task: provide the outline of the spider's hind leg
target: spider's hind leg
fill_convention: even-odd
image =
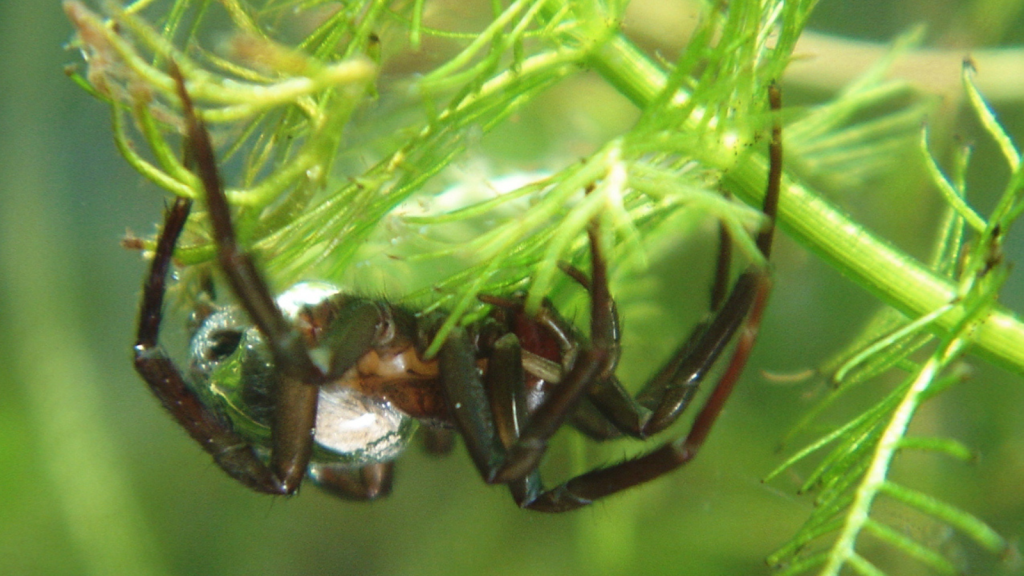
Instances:
[[[579,406],[578,415],[586,425],[582,431],[597,440],[614,438],[623,434],[642,439],[658,433],[676,421],[698,391],[699,385],[731,339],[748,306],[730,291],[730,277],[732,241],[724,226],[719,225],[719,245],[714,280],[710,296],[710,310],[706,319],[699,323],[671,358],[634,398],[619,382],[615,375],[593,382],[586,391],[585,405]],[[593,285],[587,274],[567,263],[561,263],[559,268],[590,293]],[[611,305],[617,339],[618,315],[613,301]],[[599,257],[599,253],[593,252],[592,259]]]

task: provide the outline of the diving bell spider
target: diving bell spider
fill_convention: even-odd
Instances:
[[[207,310],[192,338],[188,378],[182,374],[158,343],[166,281],[175,246],[189,214],[191,201],[180,197],[168,211],[142,297],[134,365],[164,406],[230,477],[261,493],[294,494],[306,474],[326,490],[347,498],[370,500],[390,492],[394,457],[406,446],[415,419],[429,430],[452,429],[460,434],[484,482],[507,485],[520,507],[547,512],[565,512],[655,478],[687,463],[696,455],[733,388],[752,349],[770,286],[768,274],[762,267],[750,265],[729,289],[728,235],[723,234],[711,312],[634,399],[614,377],[619,354],[619,327],[595,220],[589,230],[591,275],[566,265],[562,269],[590,293],[590,338],[585,338],[546,302],[535,315],[525,314],[522,297],[480,296],[493,309],[484,320],[452,330],[434,359],[422,355],[444,317],[437,314],[420,317],[381,300],[352,296],[323,283],[302,283],[275,299],[250,254],[239,248],[208,133],[196,113],[179,73],[174,69],[185,117],[187,149],[205,192],[219,263],[240,306]],[[640,456],[577,476],[553,489],[545,487],[537,469],[550,438],[566,421],[598,442],[623,435],[644,439],[669,427],[687,407],[703,379],[738,332],[739,339],[729,363],[685,437],[673,439]],[[768,220],[755,239],[766,260],[771,248],[781,177],[782,153],[780,129],[776,118],[771,137],[770,160],[763,211]],[[775,87],[769,89],[772,110],[781,108]]]

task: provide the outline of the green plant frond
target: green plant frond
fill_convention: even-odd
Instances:
[[[865,524],[865,530],[893,547],[901,550],[933,569],[942,574],[954,575],[958,573],[954,565],[944,557],[901,532],[887,525],[869,518]]]
[[[908,154],[928,113],[934,108],[934,101],[922,101],[909,105],[900,105],[901,101],[912,97],[913,91],[908,84],[886,79],[885,74],[894,60],[918,44],[922,30],[914,30],[904,35],[895,42],[886,57],[878,61],[860,78],[827,103],[814,109],[786,128],[786,148],[796,159],[794,168],[827,183],[832,189],[841,190],[861,185],[870,178],[889,170]]]
[[[917,365],[909,359],[914,352],[921,349],[934,340],[933,336],[927,333],[907,331],[904,337],[892,339],[887,347],[878,349],[878,353],[872,356],[863,356],[852,358],[841,367],[846,369],[842,379],[837,378],[837,373],[832,373],[832,381],[844,392],[855,388],[876,378],[894,368],[898,368],[905,372],[911,372],[917,369]],[[928,325],[927,321],[918,328]],[[904,325],[896,331],[903,331]]]
[[[789,444],[798,433],[808,430],[813,422],[821,418],[824,413],[861,385],[898,367],[906,371],[913,370],[915,365],[907,366],[909,356],[933,339],[932,335],[919,333],[909,334],[902,339],[891,341],[889,347],[877,349],[875,355],[863,356],[861,351],[885,335],[878,334],[882,330],[894,330],[890,327],[905,325],[905,319],[898,312],[882,309],[850,346],[824,365],[817,373],[828,375],[835,386],[835,390],[803,414],[781,441],[782,445]],[[823,438],[833,438],[840,429],[843,435],[847,434],[848,427],[859,426],[863,419],[878,417],[876,410],[883,411],[891,408],[899,392],[898,388],[869,410]],[[849,365],[855,357],[862,357],[855,369],[847,370],[842,380],[834,377],[838,367]],[[772,475],[782,471],[777,469]]]
[[[937,229],[935,248],[931,260],[931,268],[937,273],[953,279],[959,272],[960,260],[964,239],[966,223],[961,213],[953,203],[948,203],[944,216]],[[957,146],[954,152],[954,169],[952,175],[953,189],[957,196],[963,198],[966,189],[965,180],[967,167],[970,157],[971,148],[967,146]],[[930,153],[926,164],[935,165]],[[931,172],[933,178],[937,174]],[[943,174],[941,180],[946,181]]]
[[[989,218],[989,226],[982,235],[983,242],[979,242],[979,249],[990,250],[990,254],[983,256],[975,250],[973,261],[976,265],[989,266],[991,261],[999,258],[1002,243],[1006,233],[1012,224],[1024,210],[1024,192],[1021,188],[1024,181],[1024,169],[1020,161],[1020,153],[1015,143],[1011,140],[978,90],[973,81],[972,69],[969,62],[964,63],[963,80],[970,104],[982,126],[999,147],[1011,168],[1012,173],[1000,199]]]
[[[854,486],[856,486],[869,467],[869,461],[865,456],[876,446],[881,433],[873,429],[869,434],[865,435],[862,441],[851,447],[850,451],[842,458],[836,460],[835,465],[829,469],[823,474],[818,486],[811,487],[819,491],[815,499],[815,505],[819,506],[825,503],[836,502]]]
[[[970,462],[976,460],[976,454],[972,450],[962,443],[954,439],[935,437],[905,437],[900,439],[899,444],[899,449],[909,449],[944,454],[954,459],[960,460],[964,462]]]
[[[986,228],[987,222],[972,209],[965,201],[961,173],[959,178],[960,186],[956,186],[943,174],[936,161],[929,151],[927,136],[927,128],[923,128],[921,133],[919,149],[923,151],[926,167],[933,181],[951,208],[975,231],[980,232]]]
[[[803,555],[798,555],[804,547],[812,545],[815,541],[838,531],[842,526],[843,520],[840,516],[813,523],[809,522],[805,523],[789,542],[783,547],[775,551],[765,559],[770,566],[778,568],[785,566],[790,570],[797,564],[815,557],[815,554]],[[787,573],[786,569],[777,573]],[[796,559],[792,564],[788,561]],[[824,515],[818,515],[819,519]]]
[[[808,141],[794,143],[794,152],[799,154],[800,162],[798,169],[823,182],[835,190],[854,189],[877,176],[889,172],[899,165],[900,160],[909,157],[915,133],[922,121],[934,107],[929,101],[916,104],[879,117],[838,128]]]
[[[139,173],[158,186],[167,190],[178,196],[194,198],[199,185],[198,179],[190,172],[185,181],[178,180],[153,164],[136,152],[126,132],[123,108],[115,99],[112,103],[112,131],[114,135],[114,140],[118,150],[130,165]]]
[[[272,219],[257,214],[243,243],[265,254],[276,285],[283,286],[305,275],[341,279],[354,263],[353,259],[388,213],[429,183],[467,149],[466,142],[497,125],[544,90],[588,66],[643,110],[648,121],[658,130],[703,135],[701,147],[674,151],[722,172],[720,186],[755,207],[763,191],[764,153],[738,153],[767,130],[772,115],[765,113],[763,86],[780,75],[815,2],[739,2],[707,9],[692,41],[668,73],[614,28],[621,18],[620,4],[537,2],[504,6],[492,19],[515,12],[505,27],[490,27],[492,41],[452,73],[464,75],[465,84],[427,92],[417,85],[408,94],[441,105],[425,122],[408,126],[405,141],[360,154],[367,171],[350,171],[349,183],[338,184],[332,168],[329,140],[307,149],[304,144],[326,120],[321,107],[353,80],[330,75],[360,59],[372,77],[362,80],[366,93],[375,94],[373,71],[382,58],[375,31],[413,25],[393,19],[385,2],[345,3],[300,40],[255,35],[270,57],[276,82],[256,86],[252,80],[268,73],[234,57],[208,58],[209,50],[183,50],[180,45],[202,45],[204,19],[221,9],[236,26],[278,30],[299,10],[318,8],[320,3],[267,2],[256,9],[241,1],[229,4],[176,0],[167,15],[149,18],[164,23],[159,31],[144,26],[141,14],[156,11],[157,3],[137,2],[126,9],[110,8],[111,21],[93,17],[76,2],[65,3],[90,55],[90,76],[98,92],[123,103],[134,101],[126,86],[146,86],[154,97],[150,113],[174,132],[176,99],[166,96],[174,86],[159,67],[172,57],[183,70],[207,120],[222,123],[215,136],[232,140],[226,150],[241,153],[238,135],[255,136],[244,178],[225,181],[245,185],[232,189],[232,199],[262,211],[288,197],[298,198]],[[956,290],[850,221],[796,181],[785,180],[779,226],[823,256],[829,262],[912,317],[918,317],[949,301]],[[979,351],[1005,365],[1024,372],[1024,327],[1001,309],[980,329]],[[135,162],[154,181],[178,194],[196,196],[174,179]],[[225,62],[257,72],[244,80],[228,83],[219,80],[232,69]],[[411,23],[424,4],[414,2],[397,9]],[[952,313],[931,329],[947,333],[958,316]],[[288,165],[288,178],[262,180]],[[300,58],[273,47],[297,45]],[[795,166],[801,159],[791,146],[786,160]],[[289,118],[275,125],[280,108]],[[282,134],[280,138],[263,139],[264,132]],[[122,31],[114,35],[112,21],[118,21]],[[299,214],[286,225],[284,214]]]
[[[910,418],[934,379],[939,379],[938,363],[952,361],[948,347],[937,351],[917,375],[911,378],[884,401],[834,433],[812,445],[815,449],[846,435],[806,482],[804,488],[820,487],[819,505],[805,527],[769,559],[773,564],[788,564],[804,552],[808,545],[826,535],[839,532],[829,550],[827,564],[821,574],[838,574],[844,564],[860,571],[853,563],[866,560],[855,552],[857,538],[863,529],[910,555],[931,565],[939,565],[937,553],[881,525],[870,517],[871,504],[876,494],[885,493],[927,514],[955,526],[990,550],[1003,551],[994,544],[1006,545],[989,528],[971,515],[885,479],[895,450],[910,448],[939,452],[962,460],[970,457],[970,452],[960,444],[946,439],[906,439],[904,435]],[[809,448],[797,455],[802,458],[810,453]]]
[[[468,80],[489,75],[498,68],[498,60],[509,50],[514,43],[520,41],[527,28],[534,22],[538,12],[543,5],[544,1],[533,1],[519,0],[512,3],[487,26],[481,33],[473,35],[467,47],[444,64],[427,74],[419,83],[420,89],[431,91],[465,84]],[[469,64],[485,50],[488,55],[472,66]],[[512,26],[511,32],[506,33],[505,28]]]
[[[917,28],[904,34],[895,41],[885,56],[873,64],[870,69],[843,89],[837,97],[824,106],[817,107],[805,117],[787,127],[787,140],[791,145],[814,140],[822,135],[831,133],[848,123],[862,111],[879,105],[905,94],[910,88],[899,82],[887,81],[885,76],[895,60],[919,43],[923,35],[923,29]]]
[[[853,568],[854,571],[865,576],[885,576],[885,573],[879,569],[864,557],[855,553],[850,555],[849,560],[849,566]]]
[[[1017,172],[1021,162],[1020,153],[1017,147],[998,121],[993,112],[979,91],[973,79],[973,66],[968,59],[963,65],[963,82],[971,107],[982,125],[996,143],[1002,152],[1012,172]]]
[[[472,83],[481,87],[475,91],[458,93],[448,106],[417,134],[415,139],[371,168],[356,184],[347,184],[327,195],[321,204],[295,220],[288,229],[265,239],[259,246],[275,254],[287,249],[288,237],[300,237],[325,249],[320,254],[331,254],[318,262],[329,267],[323,275],[335,278],[348,266],[357,251],[340,248],[339,238],[356,245],[355,240],[373,232],[374,228],[352,220],[372,223],[406,201],[427,179],[440,172],[464,147],[465,127],[483,125],[485,130],[511,112],[508,97],[521,90],[520,98],[527,99],[569,71],[565,66],[580,56],[564,50],[536,56],[524,60],[515,75],[504,73]],[[529,278],[533,279],[528,306],[536,306],[549,289],[560,259],[566,258],[569,245],[582,250],[580,239],[587,222],[595,213],[582,209],[565,211],[569,198],[579,197],[580,191],[593,185],[605,208],[600,211],[615,222],[612,227],[638,248],[643,234],[634,223],[648,207],[624,209],[624,198],[632,198],[636,191],[649,192],[655,187],[634,186],[634,167],[643,168],[642,156],[653,151],[640,148],[633,153],[615,152],[623,159],[614,161],[611,155],[618,145],[614,145],[597,154],[579,170],[573,166],[551,177],[551,187],[535,198],[527,213],[483,234],[463,246],[463,252],[473,252],[482,263],[473,268],[483,275],[470,284],[461,283],[450,323],[458,321],[459,313],[475,307],[475,293]],[[751,218],[756,213],[735,204],[707,210],[721,218],[738,242],[740,249],[756,261],[760,256],[747,231],[756,227]],[[693,138],[682,143],[660,138],[661,146],[655,152],[694,156],[695,151],[708,149]],[[506,256],[512,255],[522,263],[524,251],[539,238],[546,240],[546,251],[532,259],[533,265],[516,270]],[[659,192],[671,203],[692,202],[698,192],[686,193],[676,172],[672,186]],[[435,217],[447,222],[484,211],[482,207],[468,206],[457,212]],[[626,149],[634,142],[649,142],[649,132],[625,135]],[[721,203],[712,178],[697,187]],[[304,271],[319,263],[287,257],[276,261],[300,263]],[[544,230],[544,223],[558,220],[558,227],[548,235]],[[373,198],[358,209],[346,212],[343,207],[360,205],[360,198]],[[286,277],[299,273],[296,266],[294,272],[275,270]],[[484,76],[491,71],[487,67],[473,70]],[[457,248],[434,253],[452,255]],[[517,280],[509,280],[508,271],[513,270]],[[439,337],[454,324],[444,326]],[[443,282],[434,288],[444,291]],[[498,255],[506,261],[492,261]],[[431,223],[421,218],[419,224]]]
[[[778,576],[794,576],[806,573],[825,564],[828,559],[827,553],[823,552],[800,557],[791,562],[781,563],[771,563],[771,565],[779,567],[775,574]]]
[[[135,121],[146,141],[151,144],[151,150],[160,166],[160,170],[167,176],[175,180],[195,186],[196,180],[194,174],[183,165],[177,154],[160,134],[160,128],[150,112],[149,108],[136,100],[132,108]],[[124,131],[123,126],[118,126],[120,133]]]
[[[822,406],[830,405],[864,376],[880,377],[890,368],[904,366],[912,369],[909,376],[875,405],[832,432],[811,443],[773,472],[772,476],[830,444],[834,446],[807,478],[802,489],[819,489],[818,501],[821,506],[795,537],[770,557],[771,564],[789,566],[782,572],[795,574],[793,566],[821,567],[817,574],[835,576],[845,569],[864,574],[884,573],[858,551],[858,540],[865,532],[942,573],[955,573],[954,564],[941,554],[872,517],[874,501],[882,494],[953,527],[993,553],[1003,553],[1008,546],[1005,540],[979,519],[969,513],[889,479],[890,466],[897,451],[909,449],[938,453],[967,463],[975,459],[971,450],[957,441],[945,438],[905,436],[911,420],[921,404],[964,379],[970,372],[959,360],[994,307],[1007,273],[1001,259],[1002,227],[1013,223],[1006,218],[1017,199],[1017,192],[1008,187],[988,222],[963,204],[967,154],[959,153],[952,179],[942,174],[932,160],[932,177],[944,187],[950,215],[939,230],[932,266],[957,283],[958,297],[911,322],[886,312],[879,313],[854,344],[830,363],[827,373],[833,371],[839,388]],[[937,339],[928,334],[927,327],[955,309],[961,314],[955,332]],[[957,266],[964,221],[978,234],[961,265]],[[938,340],[927,361],[919,364],[911,359],[931,340]],[[822,537],[834,533],[834,539],[827,546],[826,562],[819,564]],[[978,103],[973,105],[982,122],[995,121]],[[1002,131],[990,127],[988,131],[998,142]],[[816,559],[813,564],[798,560],[803,556]],[[820,417],[823,408],[812,412]]]
[[[876,425],[884,413],[884,410],[870,410],[837,431],[842,433],[826,436],[839,440],[836,446],[808,476],[800,488],[799,492],[807,492],[817,487],[828,484],[830,480],[843,476],[847,471],[845,467],[837,464],[855,462],[851,457],[866,448],[870,448],[872,441],[877,439],[877,432]]]
[[[374,76],[374,66],[362,57],[323,63],[262,37],[250,36],[233,39],[233,62],[198,49],[199,61],[186,56],[171,40],[195,4],[177,1],[161,32],[154,29],[136,14],[146,6],[137,3],[126,10],[110,5],[111,19],[105,21],[76,1],[64,5],[80,31],[82,49],[90,54],[90,81],[109,96],[114,106],[114,130],[119,149],[138,170],[160,186],[180,196],[197,197],[198,181],[179,161],[170,140],[179,122],[174,84],[161,65],[172,60],[183,70],[189,90],[205,120],[212,122],[243,121],[238,138],[229,145],[225,159],[248,147],[242,180],[247,187],[227,190],[232,202],[253,208],[239,215],[238,229],[242,242],[265,236],[291,221],[327,179],[348,120]],[[146,159],[132,147],[129,129],[122,120],[122,101],[131,107],[139,135],[147,142],[156,165]],[[251,21],[252,16],[237,3],[228,3],[231,20],[237,24]],[[195,13],[187,41],[195,43],[200,21],[206,13],[205,3]],[[183,262],[197,264],[196,258],[212,258],[212,250],[192,250]],[[246,146],[246,140],[256,137],[256,145]],[[215,70],[203,68],[201,62],[211,64]],[[272,203],[274,210],[260,212]]]
[[[466,149],[471,127],[489,129],[515,110],[515,105],[509,105],[508,98],[529,98],[569,73],[571,61],[552,53],[528,59],[518,74],[500,74],[483,85],[479,91],[454,101],[428,125],[424,127],[409,141],[374,165],[360,177],[327,193],[322,200],[292,222],[274,242],[280,244],[273,252],[288,251],[291,246],[307,246],[311,243],[325,247],[321,263],[321,277],[340,278],[348,266],[355,251],[340,244],[357,247],[375,231],[376,223],[409,198]],[[274,271],[292,279],[309,271],[306,267],[290,267]],[[279,258],[287,266],[291,258]]]
[[[1008,544],[1006,540],[985,523],[969,513],[921,492],[887,481],[880,486],[880,492],[924,513],[939,519],[963,532],[992,553],[1001,554],[1007,550]]]
[[[883,336],[854,355],[835,371],[833,378],[837,382],[846,382],[850,373],[871,358],[879,356],[901,344],[920,332],[939,317],[953,309],[954,305],[952,303],[939,308],[932,312],[905,324],[889,334]],[[896,362],[888,362],[884,363],[891,365]]]

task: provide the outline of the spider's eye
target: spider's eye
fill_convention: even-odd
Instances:
[[[238,347],[241,341],[242,336],[242,332],[237,330],[220,330],[210,334],[209,339],[210,344],[204,352],[205,359],[212,361],[219,360],[231,355]]]

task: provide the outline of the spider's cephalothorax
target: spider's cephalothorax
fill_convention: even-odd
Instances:
[[[750,265],[729,288],[728,236],[723,235],[711,312],[635,398],[614,377],[619,353],[618,320],[595,222],[590,229],[591,274],[567,265],[562,269],[590,293],[590,338],[584,338],[547,303],[536,314],[526,314],[521,297],[481,296],[493,311],[482,321],[452,330],[434,359],[423,356],[444,315],[420,316],[382,301],[348,295],[325,283],[300,283],[274,299],[250,255],[238,247],[208,134],[196,114],[179,73],[172,69],[178,82],[192,159],[205,190],[220,266],[241,306],[208,310],[192,337],[188,375],[183,375],[158,344],[166,279],[177,239],[188,217],[191,201],[179,198],[169,210],[143,291],[134,365],[163,404],[228,474],[256,491],[291,495],[307,475],[324,489],[348,498],[372,499],[389,493],[394,459],[406,445],[417,421],[429,431],[453,430],[459,434],[484,481],[508,485],[515,501],[524,508],[552,512],[569,511],[684,465],[696,455],[737,380],[752,347],[770,286],[766,270]],[[597,441],[625,435],[641,439],[662,431],[678,419],[706,375],[738,332],[734,353],[686,436],[666,442],[638,457],[587,472],[553,488],[545,487],[537,470],[549,438],[566,422]],[[770,252],[781,179],[781,135],[777,124],[772,131],[768,180],[763,207],[768,222],[755,240],[766,259]],[[779,109],[778,92],[770,89],[772,109]]]

